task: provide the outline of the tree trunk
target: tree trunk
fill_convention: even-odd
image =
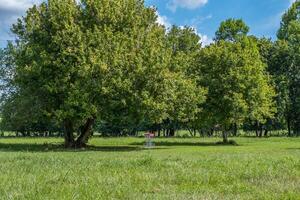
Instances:
[[[260,125],[259,130],[259,137],[261,138],[263,135],[263,125]]]
[[[194,135],[194,133],[192,129],[188,128],[187,128],[192,138]]]
[[[264,137],[268,137],[268,129],[266,128],[264,133]]]
[[[228,134],[226,130],[225,129],[222,133],[223,141],[223,143],[228,143],[229,142],[228,139]]]
[[[81,148],[81,147],[85,147],[88,140],[92,133],[92,126],[94,123],[95,119],[89,118],[86,122],[84,126],[82,127],[81,128],[81,133],[79,137],[77,138],[76,143],[76,147]]]
[[[175,129],[174,128],[170,128],[169,132],[169,136],[172,137],[176,136],[175,135]]]
[[[238,128],[236,123],[234,123],[233,128],[233,136],[236,137],[238,132]]]
[[[21,133],[22,137],[26,137],[26,135],[25,131],[22,130],[20,133]]]
[[[205,137],[205,131],[203,129],[199,129],[201,130],[198,130],[200,137]]]
[[[287,120],[288,132],[288,136],[291,137],[292,135],[291,130],[291,126],[290,119],[288,116]]]
[[[256,137],[259,137],[259,123],[260,122],[256,121]]]
[[[214,133],[214,128],[211,128],[209,137],[213,137]]]
[[[70,148],[74,147],[74,137],[73,133],[74,131],[72,122],[69,120],[65,120],[64,123],[64,130],[65,146],[66,148]]]

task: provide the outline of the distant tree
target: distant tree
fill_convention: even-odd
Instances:
[[[169,67],[171,71],[178,71],[182,72],[188,76],[192,75],[191,74],[191,66],[193,65],[195,58],[197,54],[201,49],[201,40],[200,36],[196,33],[194,28],[188,27],[181,27],[173,26],[167,34],[167,38],[166,40],[167,44],[167,48],[171,51],[171,58],[170,62]]]
[[[278,31],[277,36],[279,40],[285,40],[289,38],[290,32],[290,27],[291,23],[296,22],[300,20],[300,1],[298,0],[296,0],[288,10],[283,14],[282,19],[280,26],[280,28]]]
[[[14,79],[16,70],[14,60],[12,56],[13,52],[13,47],[10,43],[7,48],[0,50],[0,80],[1,88],[0,86],[1,96],[1,129],[4,131],[14,131],[23,135],[30,135],[30,132],[35,131],[40,131],[45,133],[47,131],[57,131],[60,129],[56,126],[55,128],[53,123],[47,121],[46,117],[40,112],[39,105],[35,100],[35,96],[28,94],[26,95],[24,94],[25,90],[20,91],[18,87],[14,83]],[[22,98],[26,96],[29,98]]]
[[[38,104],[33,104],[36,102],[33,98],[35,98],[32,96],[32,99],[27,96],[29,98],[24,98],[24,95],[16,94],[12,94],[14,95],[9,96],[1,107],[1,130],[6,131],[14,131],[17,135],[21,134],[23,136],[30,136],[33,134],[48,135],[61,132],[61,126],[50,119],[46,117],[40,112],[36,112],[40,110],[40,109]]]
[[[287,78],[288,78],[289,100],[289,108],[288,112],[291,119],[289,123],[291,123],[291,126],[293,130],[294,135],[300,135],[300,63],[300,52],[299,48],[300,42],[300,22],[296,22],[298,23],[293,23],[290,28],[290,32],[293,28],[295,32],[291,33],[287,40],[289,47],[289,63],[290,61],[289,66],[285,72]]]
[[[292,129],[294,134],[300,134],[300,98],[299,100],[300,92],[300,68],[299,64],[300,60],[300,53],[299,49],[300,39],[300,1],[295,1],[287,12],[283,15],[281,25],[277,35],[279,40],[276,44],[276,48],[274,52],[274,57],[272,62],[277,65],[278,71],[277,76],[282,80],[281,85],[284,90],[284,98],[286,102],[285,107],[285,112],[286,120],[288,128],[289,135],[292,135]]]
[[[198,62],[196,69],[197,74],[201,77],[199,84],[208,88],[207,102],[204,105],[202,118],[210,127],[219,126],[223,131],[223,143],[228,142],[228,132],[233,124],[241,124],[247,119],[256,120],[262,122],[274,115],[274,109],[273,98],[275,94],[272,86],[270,82],[270,77],[266,71],[266,67],[262,61],[257,47],[255,41],[245,37],[236,42],[230,42],[222,40],[203,49],[197,58]]]
[[[0,88],[1,94],[0,92],[1,103],[3,103],[8,96],[13,92],[14,92],[16,88],[13,85],[13,78],[15,73],[15,69],[14,60],[12,56],[11,55],[12,45],[10,44],[8,44],[7,48],[1,49],[0,50]]]
[[[273,119],[268,119],[266,124],[261,124],[257,122],[254,123],[249,121],[249,123],[253,123],[247,125],[248,128],[251,127],[256,129],[257,136],[262,136],[264,130],[264,135],[267,136],[268,132],[273,129],[278,129],[282,130],[286,128],[286,111],[287,101],[286,80],[284,80],[281,74],[282,73],[281,64],[285,60],[284,58],[286,55],[277,48],[281,45],[277,42],[273,42],[271,39],[265,38],[258,38],[254,36],[249,36],[253,41],[257,43],[257,46],[261,56],[262,61],[267,65],[267,70],[271,77],[276,93],[275,99],[277,111]]]
[[[234,19],[230,18],[232,19],[228,19],[222,22],[219,28],[215,34],[215,41],[225,40],[226,41],[235,41],[242,37],[246,36],[247,35],[249,31],[249,27],[246,25],[242,19]]]
[[[194,119],[196,115],[201,111],[201,104],[205,101],[205,96],[206,90],[201,86],[197,86],[196,82],[197,78],[193,73],[192,68],[195,62],[195,58],[201,49],[201,39],[199,35],[195,32],[195,29],[188,27],[181,27],[173,26],[170,30],[167,35],[167,47],[171,53],[171,59],[169,65],[170,71],[180,73],[182,74],[182,77],[185,81],[179,84],[180,85],[177,90],[174,94],[178,93],[177,102],[174,102],[174,109],[173,109],[169,119],[163,125],[167,126],[168,132],[170,136],[174,136],[176,127],[180,127],[180,124],[184,124]],[[184,108],[189,108],[186,113],[182,109]],[[188,93],[184,94],[181,90],[182,90]],[[192,93],[194,95],[187,95]],[[177,112],[181,110],[181,112]]]

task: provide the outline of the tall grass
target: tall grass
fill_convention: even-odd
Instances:
[[[162,199],[300,199],[300,138],[265,138],[261,139],[249,138],[235,138],[239,146],[227,146],[215,145],[219,138],[203,139],[198,138],[174,139],[155,139],[156,148],[144,149],[144,138],[94,138],[90,144],[94,147],[78,150],[66,150],[61,147],[62,140],[53,138],[12,138],[8,139],[0,139],[0,199],[39,199],[43,200],[52,199],[66,200],[73,199]]]

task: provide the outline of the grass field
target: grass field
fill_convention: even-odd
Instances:
[[[215,145],[216,139],[155,139],[156,145],[154,149],[143,149],[144,138],[113,138],[107,139],[95,138],[91,140],[92,148],[77,151],[65,150],[60,147],[61,139],[48,139],[32,138],[26,139],[12,138],[10,139],[0,139],[0,199],[38,199],[42,200],[101,199],[151,199],[248,199],[300,199],[300,138],[270,138],[266,139],[244,138],[234,138],[240,146],[225,146]]]

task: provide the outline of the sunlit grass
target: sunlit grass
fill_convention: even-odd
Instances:
[[[95,138],[90,142],[91,148],[78,150],[66,150],[61,147],[62,139],[48,138],[12,138],[8,139],[0,139],[0,199],[119,199],[266,199],[299,199],[300,195],[300,138],[265,138],[261,139],[249,138],[235,138],[239,146],[223,146],[214,144],[221,139],[216,138],[208,139],[197,138],[193,139],[155,139],[156,146],[152,149],[144,149],[144,138]]]

